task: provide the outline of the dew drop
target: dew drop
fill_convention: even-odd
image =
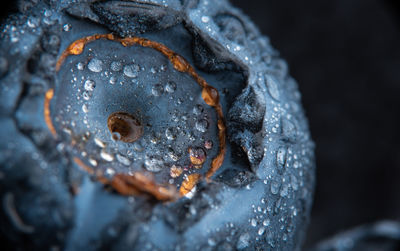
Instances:
[[[156,97],[161,96],[163,93],[163,88],[161,84],[157,84],[153,86],[151,92],[152,92],[152,96],[153,95]]]
[[[113,85],[117,82],[117,78],[115,76],[111,76],[109,80],[109,83]]]
[[[258,234],[259,236],[260,234],[260,236],[264,234],[265,230],[264,226],[263,228],[262,226],[260,229],[259,227]]]
[[[165,135],[168,140],[175,140],[176,138],[176,131],[175,129],[171,127],[172,128],[167,128],[165,132]]]
[[[191,163],[195,165],[201,165],[205,162],[206,158],[206,154],[204,150],[203,149],[199,147],[194,147],[196,148],[189,148],[189,155]]]
[[[297,134],[297,129],[294,123],[291,121],[287,119],[282,119],[282,129],[284,137],[287,137],[289,140],[294,141],[296,140]]]
[[[206,132],[208,128],[208,124],[207,120],[203,119],[201,120],[200,120],[195,123],[195,127],[198,131],[202,132]]]
[[[164,163],[160,158],[156,157],[150,157],[146,156],[144,164],[146,169],[151,172],[157,172],[161,171],[164,165]]]
[[[91,165],[93,166],[97,166],[97,161],[95,159],[91,158],[88,159],[88,160]]]
[[[97,146],[101,148],[107,147],[106,146],[107,144],[105,142],[98,138],[94,138],[94,141]]]
[[[256,227],[257,226],[257,222],[256,219],[252,218],[254,219],[251,219],[251,226]]]
[[[207,16],[203,16],[202,15],[201,20],[203,23],[208,23],[210,20],[211,19]]]
[[[243,233],[245,234],[240,235],[238,239],[238,241],[236,245],[236,247],[239,251],[240,250],[247,248],[249,246],[250,236],[248,233]]]
[[[79,70],[83,70],[84,68],[84,64],[81,62],[80,62],[76,64],[76,68]]]
[[[92,80],[86,80],[84,84],[84,89],[87,91],[93,91],[96,86],[95,82]]]
[[[82,93],[82,96],[84,100],[90,100],[91,96],[91,93],[90,93],[86,91]]]
[[[103,68],[103,62],[101,60],[94,58],[90,60],[88,64],[88,69],[93,72],[101,72]]]
[[[89,111],[89,110],[86,104],[83,104],[82,106],[82,110],[84,113],[88,113]]]
[[[175,92],[175,91],[177,87],[175,82],[171,81],[169,81],[166,85],[165,90],[167,91],[165,92],[171,93]]]
[[[116,154],[116,159],[122,164],[126,166],[130,166],[131,162],[128,158],[120,154]]]
[[[106,161],[110,162],[114,160],[114,156],[111,154],[103,150],[102,150],[100,154],[100,157]]]
[[[271,185],[270,189],[272,194],[278,194],[278,193],[280,189],[281,184],[277,181],[273,180],[272,182],[271,180],[270,187]]]
[[[278,101],[279,101],[280,97],[279,89],[276,80],[271,77],[267,77],[265,81],[268,89],[268,91],[272,98]]]
[[[291,175],[291,185],[293,189],[293,190],[297,191],[299,187],[299,184],[297,179],[295,175]]]
[[[198,115],[200,115],[204,110],[204,108],[199,104],[197,105],[193,108],[193,114]]]
[[[263,222],[263,226],[269,226],[270,224],[270,220],[269,219],[265,219]]]
[[[288,185],[286,184],[285,183],[282,187],[281,191],[280,192],[280,196],[282,197],[286,197],[288,195],[289,189]]]
[[[213,145],[213,142],[210,140],[206,140],[204,144],[204,147],[208,150],[212,149]]]
[[[174,161],[175,161],[179,160],[179,156],[172,148],[168,148],[167,153],[168,151],[168,156]]]
[[[215,246],[216,245],[216,241],[214,239],[210,238],[207,240],[208,245],[211,246]]]
[[[32,28],[36,28],[39,24],[40,23],[40,19],[39,19],[35,17],[30,17],[27,22],[28,27]]]
[[[139,152],[143,151],[143,147],[140,142],[134,142],[133,147],[134,151]]]
[[[115,72],[118,72],[122,70],[122,63],[117,61],[113,61],[110,65],[111,70]]]
[[[112,140],[117,141],[119,141],[121,138],[121,134],[117,132],[113,132],[112,135]]]
[[[170,175],[172,178],[176,178],[180,176],[182,174],[183,170],[180,166],[173,165],[170,170]]]
[[[63,30],[67,32],[71,30],[70,29],[72,28],[72,25],[70,24],[66,24],[63,26]]]
[[[282,169],[284,166],[286,162],[286,156],[287,152],[286,147],[280,147],[277,151],[276,155],[277,165],[278,167]]]
[[[138,73],[140,69],[138,65],[132,64],[130,65],[126,65],[123,70],[125,76],[132,78],[136,78]]]
[[[107,168],[105,171],[106,177],[111,178],[113,175],[114,177],[115,171],[115,170],[111,168]]]

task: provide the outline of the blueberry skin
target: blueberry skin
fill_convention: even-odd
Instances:
[[[21,1],[21,14],[9,18],[3,26],[0,60],[0,122],[2,126],[0,152],[0,191],[3,207],[0,215],[2,238],[15,248],[30,249],[57,247],[69,250],[85,249],[144,250],[300,250],[309,218],[315,180],[314,147],[300,102],[300,95],[295,80],[288,75],[287,65],[243,13],[223,0],[153,1],[81,1],[77,3],[70,1]],[[78,149],[72,147],[67,136],[54,139],[46,125],[43,108],[45,92],[51,88],[59,88],[67,84],[64,78],[71,67],[67,62],[58,74],[55,69],[57,59],[70,43],[84,36],[112,32],[121,37],[138,36],[161,42],[188,60],[205,80],[214,86],[220,94],[227,127],[227,150],[224,163],[210,182],[200,181],[192,198],[184,198],[165,204],[144,196],[126,197],[110,191],[79,168],[72,160]],[[70,91],[56,95],[53,103],[69,100],[72,109],[82,109]],[[109,43],[100,41],[92,46],[92,54],[99,57],[108,52]],[[116,89],[113,102],[122,107],[129,107],[133,101],[128,97],[120,97]],[[90,104],[102,110],[110,109],[111,103],[100,100]],[[216,146],[215,125],[210,124],[210,136]],[[192,107],[185,102],[179,109],[188,114]],[[162,117],[159,113],[150,111],[145,115],[151,118]],[[198,90],[194,87],[184,90],[196,97]],[[183,77],[177,77],[178,86],[182,86]],[[143,91],[151,92],[150,87],[143,87]],[[52,103],[53,115],[58,110]],[[210,110],[211,122],[216,120]],[[60,117],[67,122],[72,117]],[[175,73],[171,70],[168,74],[173,77]],[[104,70],[109,71],[107,63]]]

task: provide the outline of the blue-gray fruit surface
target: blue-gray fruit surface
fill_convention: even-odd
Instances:
[[[0,117],[1,133],[0,157],[1,239],[14,249],[116,250],[300,250],[309,218],[315,180],[314,147],[300,102],[301,97],[295,80],[289,76],[287,65],[247,17],[224,0],[196,0],[102,1],[88,0],[44,1],[19,1],[20,13],[9,17],[2,25],[0,57]],[[167,56],[156,49],[136,44],[127,46],[111,39],[96,39],[85,44],[80,53],[64,55],[77,40],[97,34],[111,34],[114,39],[138,38],[153,44],[160,44],[192,69],[209,85],[216,88],[223,117],[218,114],[216,106],[209,105],[203,95],[199,80],[177,68]],[[164,200],[157,196],[157,191],[130,184],[132,194],[122,194],[120,185],[110,182],[120,175],[133,178],[138,173],[160,185],[181,191],[183,184],[194,174],[201,178],[187,192]],[[213,161],[221,154],[222,142],[220,137],[222,130],[226,144],[223,164],[207,179]]]

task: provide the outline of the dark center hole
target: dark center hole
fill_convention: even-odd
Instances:
[[[137,140],[142,136],[143,132],[143,127],[139,119],[130,114],[126,112],[113,112],[108,118],[107,124],[110,132],[112,133],[112,137],[115,141],[119,140],[123,142],[129,143],[133,142]]]

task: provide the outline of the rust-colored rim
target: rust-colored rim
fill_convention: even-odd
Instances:
[[[226,149],[226,127],[223,114],[222,107],[219,101],[219,94],[217,90],[206,82],[195,70],[186,59],[162,44],[145,38],[135,37],[120,38],[112,34],[94,34],[96,35],[86,36],[71,43],[66,50],[63,51],[56,64],[56,72],[58,72],[66,58],[71,55],[78,55],[82,53],[86,45],[96,40],[103,39],[119,42],[126,47],[137,45],[154,49],[158,51],[167,57],[177,71],[189,74],[198,84],[202,89],[202,97],[206,104],[214,108],[218,117],[217,125],[218,129],[219,149],[217,156],[212,160],[210,168],[205,175],[206,180],[211,178],[221,166],[224,160]],[[125,195],[136,195],[142,193],[150,194],[159,200],[168,201],[174,200],[179,197],[170,187],[166,187],[155,183],[152,178],[140,173],[136,173],[133,175],[119,174],[115,175],[111,181],[108,180],[101,174],[96,175],[100,182],[111,185],[118,193]],[[54,90],[50,89],[45,93],[44,112],[45,121],[53,136],[57,137],[56,131],[51,119],[50,112],[50,103],[54,95]],[[201,178],[200,174],[188,175],[189,178],[183,181],[180,188],[179,195],[183,196],[192,190]],[[74,158],[75,163],[90,174],[94,173],[93,169],[86,165],[78,158]]]

